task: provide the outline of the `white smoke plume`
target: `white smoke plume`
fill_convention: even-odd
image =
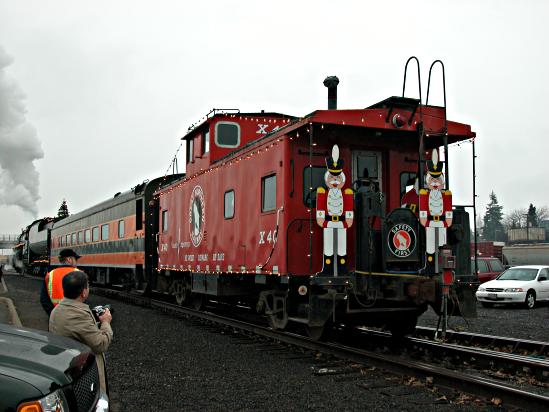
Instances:
[[[25,96],[15,81],[7,75],[6,69],[13,61],[0,46],[0,205],[17,206],[36,217],[38,213],[37,203],[38,199],[39,175],[32,161],[42,158],[44,154],[35,129],[26,119],[26,111],[24,102]]]

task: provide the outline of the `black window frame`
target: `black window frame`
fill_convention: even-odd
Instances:
[[[143,219],[144,205],[143,198],[137,198],[136,201],[135,205],[136,207],[136,211],[135,215],[136,219],[135,227],[136,231],[139,230],[143,230]]]

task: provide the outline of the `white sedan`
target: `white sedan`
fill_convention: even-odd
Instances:
[[[549,266],[532,265],[509,268],[495,279],[487,282],[480,285],[476,293],[477,300],[485,307],[490,307],[497,303],[521,303],[530,309],[534,307],[537,301],[549,300]]]

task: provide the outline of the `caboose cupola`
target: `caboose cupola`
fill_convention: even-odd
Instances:
[[[187,135],[182,138],[186,143],[186,169],[188,176],[206,169],[221,159],[276,131],[290,123],[295,118],[284,114],[269,112],[243,113],[233,110],[223,110],[213,109],[205,118],[203,122],[195,126],[193,125]]]

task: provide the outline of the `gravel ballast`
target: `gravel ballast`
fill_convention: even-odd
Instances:
[[[258,411],[315,410],[360,411],[459,411],[504,410],[493,406],[471,401],[460,403],[455,394],[436,391],[416,381],[390,375],[364,365],[345,366],[347,373],[333,375],[322,371],[341,369],[342,362],[256,338],[251,338],[201,322],[174,317],[155,310],[138,307],[96,296],[90,296],[90,305],[110,303],[114,308],[113,320],[114,340],[107,354],[108,375],[114,411],[139,411],[152,410],[175,411]],[[469,321],[469,327],[475,332],[508,335],[509,331],[546,328],[548,309],[544,306],[530,311],[519,309],[478,309],[482,320]],[[23,326],[47,329],[47,318],[39,303],[40,280],[18,276],[7,275],[8,296],[15,302]],[[436,314],[427,312],[420,320],[420,324],[436,326]],[[547,335],[537,332],[515,337],[547,341]],[[452,404],[447,403],[447,399],[454,399]]]

